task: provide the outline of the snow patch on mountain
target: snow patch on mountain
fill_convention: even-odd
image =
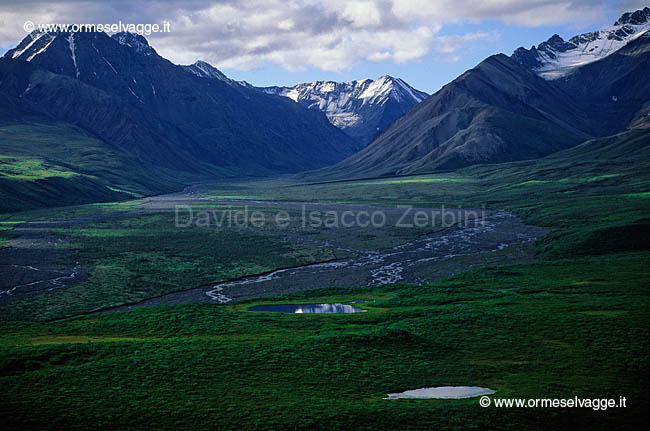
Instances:
[[[576,68],[599,60],[616,52],[632,41],[647,33],[650,29],[650,8],[646,7],[642,10],[623,14],[613,25],[597,31],[577,35],[566,41],[557,34],[539,45],[528,50],[522,47],[517,49],[513,54],[513,58],[521,64],[531,69],[546,80],[552,80],[565,76],[570,73]]]
[[[26,61],[30,61],[37,56],[47,50],[47,49],[55,39],[56,38],[52,37],[45,43],[42,48],[39,49],[30,55],[26,58]]]
[[[321,81],[299,84],[293,87],[270,87],[258,88],[263,92],[287,97],[310,108],[324,112],[332,124],[341,128],[351,127],[363,120],[364,116],[359,113],[366,107],[385,105],[389,100],[399,103],[405,103],[412,106],[420,102],[428,95],[411,87],[402,80],[388,76],[383,76],[375,80],[367,79],[348,82]]]
[[[76,77],[78,78],[80,74],[78,68],[76,58],[75,48],[74,35],[72,32],[67,39],[67,40],[69,44],[69,48],[71,53],[71,57],[75,68],[76,73]]]
[[[33,58],[42,53],[48,48],[56,37],[55,35],[45,32],[37,30],[33,30],[15,49],[8,51],[5,55],[5,57],[16,59],[21,59],[27,61],[31,61]]]
[[[28,37],[32,38],[25,46],[21,47],[20,45],[14,49],[10,56],[12,58],[18,58],[41,38],[45,34],[37,31],[33,31],[35,32],[30,33]]]
[[[119,74],[117,71],[113,66],[100,52],[96,46],[92,43],[91,44],[92,47],[98,55],[112,70],[116,75],[120,75]]]

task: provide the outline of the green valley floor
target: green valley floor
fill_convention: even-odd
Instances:
[[[0,409],[4,429],[369,429],[446,429],[469,430],[504,429],[647,429],[649,408],[650,206],[650,144],[647,134],[635,132],[612,140],[594,141],[540,160],[470,168],[458,172],[316,184],[288,179],[222,182],[197,186],[167,201],[153,199],[12,213],[0,215],[0,253],[23,251],[26,260],[34,252],[25,238],[61,253],[42,252],[51,272],[81,267],[85,275],[76,283],[0,301]],[[291,213],[287,231],[271,229],[174,228],[174,202],[200,209],[252,205],[268,212],[296,202],[357,207],[410,205],[422,208],[484,208],[514,213],[539,235],[535,242],[519,245],[510,253],[478,253],[469,260],[449,260],[440,272],[433,262],[424,282],[327,287],[235,301],[140,306],[128,311],[93,314],[101,310],[175,292],[290,267],[350,259],[355,252],[385,250],[454,228],[450,226],[369,231],[302,228]],[[497,391],[490,397],[533,399],[627,399],[626,408],[482,408],[477,398],[457,400],[387,400],[388,394],[427,386],[483,386]],[[364,313],[332,315],[286,314],[249,311],[250,306],[265,304],[349,303],[360,300]],[[4,267],[3,284],[20,273]],[[338,250],[318,245],[343,238]]]

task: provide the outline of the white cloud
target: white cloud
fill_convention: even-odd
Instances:
[[[24,0],[17,5],[14,0],[0,0],[0,47],[14,45],[25,35],[21,24],[28,19],[37,23],[76,22],[83,23],[108,22],[157,23],[167,20],[171,22],[172,33],[151,35],[148,39],[160,54],[178,63],[189,63],[201,58],[221,67],[249,69],[269,63],[293,70],[311,67],[327,70],[342,70],[364,61],[406,63],[418,60],[432,53],[436,54],[444,61],[454,61],[470,46],[481,41],[489,41],[495,35],[474,32],[450,37],[442,33],[443,26],[450,23],[471,22],[494,19],[510,24],[525,26],[567,23],[586,23],[603,18],[612,6],[603,0],[484,0],[479,2],[467,0],[149,0],[138,2],[123,0],[104,1],[78,0],[45,1],[41,0]],[[632,7],[638,0],[621,0],[620,7]]]
[[[374,1],[350,1],[345,4],[342,13],[342,17],[350,21],[354,27],[360,27],[377,26],[381,24],[381,15]]]
[[[468,44],[476,41],[483,40],[493,41],[498,39],[500,36],[494,32],[477,32],[475,33],[471,33],[460,35],[451,35],[449,36],[445,35],[437,37],[432,48],[436,53],[450,55],[455,53]]]
[[[393,11],[398,18],[405,20],[420,19],[424,18],[443,21],[456,20],[473,20],[496,19],[505,23],[523,26],[533,26],[592,21],[602,16],[603,8],[607,3],[603,0],[484,0],[480,1],[464,0],[413,0],[405,1],[393,0]]]

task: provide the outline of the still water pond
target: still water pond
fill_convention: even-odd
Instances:
[[[469,398],[496,393],[492,389],[473,386],[442,386],[440,387],[433,387],[410,390],[400,393],[396,393],[388,394],[387,399],[456,399]]]
[[[260,311],[286,313],[311,313],[324,314],[347,313],[354,313],[363,312],[366,311],[352,305],[337,303],[326,304],[303,304],[281,305],[263,305],[250,307],[248,311]]]

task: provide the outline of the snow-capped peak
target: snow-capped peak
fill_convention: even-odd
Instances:
[[[650,30],[650,8],[647,7],[639,11],[624,13],[613,25],[596,31],[577,35],[566,41],[556,33],[546,41],[531,49],[519,48],[513,53],[513,58],[523,65],[531,69],[544,78],[550,80],[565,76],[574,69],[601,59],[614,53]]]
[[[325,81],[319,81],[299,84],[292,87],[266,87],[258,89],[266,93],[288,97],[306,107],[324,112],[332,124],[347,131],[351,129],[360,127],[364,128],[363,135],[359,133],[359,139],[365,142],[372,138],[378,129],[383,129],[386,118],[379,120],[382,114],[377,115],[389,101],[393,103],[394,112],[403,113],[427,97],[426,93],[416,90],[400,79],[389,76],[382,76],[374,80],[368,79],[345,82]],[[368,122],[371,117],[378,123],[373,128]]]
[[[66,40],[68,41],[69,47],[71,54],[71,58],[73,62],[75,69],[77,79],[80,75],[76,59],[76,54],[74,38],[74,34],[72,33],[71,33]]]
[[[427,94],[414,89],[400,79],[389,76],[382,76],[374,80],[368,79],[345,82],[325,81],[319,81],[299,84],[293,87],[273,87],[259,88],[264,92],[288,97],[297,102],[309,100],[327,111],[338,110],[354,100],[366,104],[384,103],[389,97],[399,102],[403,99],[410,99],[417,104],[428,96]]]

